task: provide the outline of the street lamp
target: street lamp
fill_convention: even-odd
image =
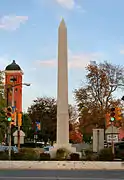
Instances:
[[[15,87],[21,85],[29,86],[32,84],[28,83],[25,83],[13,84],[18,80],[14,77],[13,76],[10,80],[10,82],[14,83],[11,85],[10,85],[12,89],[12,105],[11,103],[12,107],[13,109],[15,105],[14,100],[14,93]],[[9,123],[9,160],[11,160],[11,120]],[[18,148],[20,148],[20,127],[18,124]]]
[[[22,83],[22,85],[30,86],[32,84],[28,83]]]

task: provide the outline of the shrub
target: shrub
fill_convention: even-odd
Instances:
[[[11,153],[11,160],[23,160],[23,153],[17,152],[19,153]]]
[[[82,160],[91,161],[97,161],[98,159],[98,154],[93,152],[92,149],[85,149],[87,150],[82,150]]]
[[[91,149],[86,149],[85,152],[86,156],[88,156],[94,153],[93,152]]]
[[[39,155],[36,153],[34,149],[30,148],[24,148],[20,149],[19,153],[13,154],[13,160],[25,160],[32,161],[39,160]]]
[[[69,152],[67,149],[61,148],[57,150],[56,155],[56,160],[64,160],[68,158]]]
[[[77,153],[71,153],[70,156],[70,160],[75,161],[79,161],[80,159],[80,155]]]
[[[4,151],[6,152],[0,152],[0,160],[8,160],[9,158],[8,151]]]
[[[45,153],[41,153],[40,155],[40,159],[41,161],[44,160],[50,160],[50,154]]]
[[[114,160],[114,156],[112,152],[112,149],[110,148],[104,148],[106,149],[102,149],[99,153],[99,160],[102,161],[110,161]]]
[[[98,159],[98,154],[97,153],[93,153],[93,151],[91,155],[90,153],[87,157],[86,155],[86,160],[89,161],[97,161]]]

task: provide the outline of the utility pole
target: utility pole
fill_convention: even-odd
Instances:
[[[20,126],[18,124],[18,150],[20,150]]]
[[[6,106],[7,108],[9,104],[8,101],[9,88],[7,86],[6,91]],[[9,133],[9,127],[7,127],[6,134],[6,145],[8,145],[9,139],[9,135],[10,131]]]
[[[116,108],[112,107],[114,108],[111,108],[110,118],[112,131],[111,138],[112,152],[114,156],[114,141],[113,136],[114,138],[113,133],[113,129],[114,123],[116,119],[115,117],[116,115],[115,110],[116,112]]]
[[[111,121],[112,132],[111,139],[112,149],[112,153],[114,156],[115,151],[114,153],[114,146],[113,133],[113,123]]]
[[[23,114],[19,113],[17,115],[18,129],[18,151],[20,148],[20,127],[22,124],[22,115]]]
[[[11,120],[9,123],[9,160],[11,160]]]
[[[12,105],[11,103],[12,109],[13,109],[15,105],[15,103],[14,100],[15,102],[14,97],[14,93],[15,89],[14,86],[14,82],[18,80],[14,77],[13,77],[9,80],[13,83],[12,86]],[[9,123],[9,160],[11,160],[11,120]]]
[[[9,123],[9,160],[11,160],[11,120]],[[12,107],[14,107],[14,84],[12,87]]]

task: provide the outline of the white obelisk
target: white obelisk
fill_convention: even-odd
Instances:
[[[64,19],[62,19],[58,31],[58,77],[57,96],[57,141],[55,145],[54,143],[54,148],[50,150],[50,153],[51,157],[55,157],[55,156],[57,149],[61,148],[65,148],[71,151],[72,152],[76,152],[76,148],[72,147],[70,143],[69,145],[69,121],[68,102],[68,58],[67,35],[67,29],[65,24]]]
[[[67,146],[69,143],[69,121],[68,104],[68,59],[67,36],[67,29],[65,24],[64,19],[62,19],[58,31],[58,76],[57,99],[57,145],[60,146]]]

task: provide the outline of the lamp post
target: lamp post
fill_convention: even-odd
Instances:
[[[11,84],[12,92],[12,103],[11,104],[13,109],[15,105],[14,101],[14,98],[15,86],[23,85],[30,86],[30,84],[28,83],[23,83],[15,84],[15,82],[18,80],[14,77],[13,76],[10,80],[10,82],[14,83],[12,85]],[[11,160],[11,120],[9,123],[9,160]],[[20,148],[20,125],[18,125],[18,148]]]
[[[11,120],[9,123],[9,153],[8,151],[9,155],[9,160],[11,160]],[[11,80],[9,81],[13,83],[12,88],[12,107],[14,107],[14,83],[16,82],[16,78],[12,77],[14,78],[9,79]]]
[[[18,120],[19,117],[17,115],[17,121],[18,119],[17,123],[18,122],[18,151],[20,148],[20,122],[19,122],[21,120],[21,116],[19,121],[19,118]],[[22,83],[22,85],[29,86],[32,84],[26,83]],[[18,83],[18,85],[19,85],[19,84]]]

